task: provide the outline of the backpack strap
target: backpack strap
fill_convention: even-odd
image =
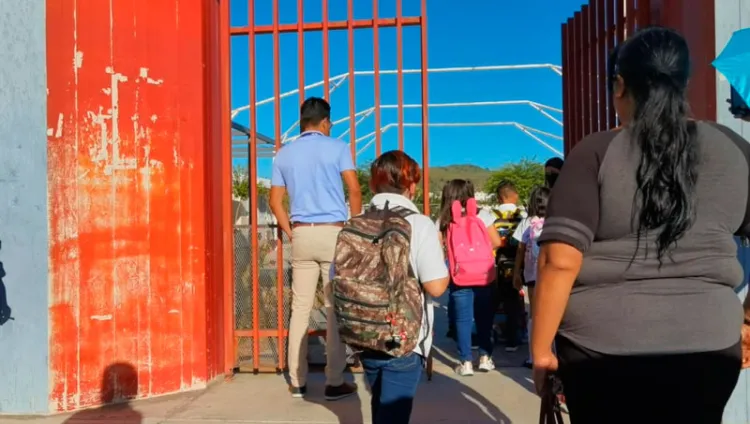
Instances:
[[[477,216],[477,206],[476,199],[472,197],[467,200],[466,211],[466,215],[469,216],[474,217],[472,216]]]
[[[390,212],[395,214],[401,217],[401,218],[405,218],[412,215],[419,213],[410,209],[400,206],[396,206],[392,208],[391,207]]]
[[[451,206],[451,213],[453,222],[459,222],[459,220],[462,216],[462,208],[461,204],[458,200],[454,200]]]

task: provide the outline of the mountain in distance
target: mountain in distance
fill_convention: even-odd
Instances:
[[[434,167],[429,167],[430,185],[430,191],[434,193],[439,193],[446,182],[453,179],[467,179],[472,181],[475,187],[476,191],[482,191],[487,180],[492,175],[493,171],[488,169],[468,164],[453,165]]]
[[[429,171],[430,175],[430,188],[432,193],[440,193],[444,184],[448,181],[454,179],[466,179],[471,180],[474,184],[476,191],[482,191],[487,180],[494,171],[469,164],[458,164],[456,165],[430,167]],[[257,179],[259,185],[270,188],[270,179],[259,177]]]

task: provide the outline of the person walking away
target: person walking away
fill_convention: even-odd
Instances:
[[[562,169],[564,164],[564,160],[559,157],[552,157],[546,161],[544,165],[545,181],[545,186],[551,189],[553,188]]]
[[[442,193],[440,218],[435,222],[440,231],[440,237],[447,249],[450,275],[450,299],[452,304],[454,320],[451,324],[456,330],[456,339],[460,364],[454,370],[460,376],[470,376],[474,374],[472,347],[472,323],[476,323],[479,356],[478,369],[485,372],[494,371],[492,331],[495,314],[492,287],[497,277],[493,249],[500,247],[502,241],[494,225],[494,215],[486,209],[477,210],[474,185],[470,180],[454,179],[445,184]]]
[[[533,317],[532,349],[536,389],[542,391],[549,372],[557,373],[562,381],[572,424],[654,422],[720,424],[725,407],[737,383],[742,363],[741,333],[750,327],[750,298],[745,301],[744,313],[735,291],[743,282],[743,271],[737,257],[735,235],[750,236],[750,143],[728,128],[712,122],[691,120],[687,98],[691,58],[686,40],[673,30],[657,27],[641,29],[616,48],[610,61],[608,80],[614,106],[623,125],[621,129],[596,133],[586,137],[571,150],[550,198],[542,234]]]
[[[555,183],[564,164],[564,159],[557,157],[552,157],[545,162],[544,167],[544,175],[545,187],[547,187],[551,190],[554,186]],[[529,217],[522,219],[513,234],[513,238],[520,246],[523,236],[529,225]],[[516,255],[516,261],[523,261],[523,255]],[[516,268],[520,265],[516,264]]]
[[[338,234],[348,217],[342,179],[348,188],[351,216],[361,213],[361,191],[348,144],[331,136],[330,105],[321,98],[309,98],[301,105],[300,114],[301,133],[299,138],[287,144],[278,152],[273,164],[270,198],[270,206],[280,227],[292,242],[292,306],[288,342],[289,358],[290,390],[293,397],[304,397],[307,391],[307,355],[309,322],[317,291],[318,281],[322,278],[327,319],[326,354],[327,358],[325,396],[326,400],[336,400],[356,393],[356,386],[344,382],[343,373],[346,366],[346,350],[340,340],[332,310],[332,302],[329,284],[329,271]],[[283,197],[288,191],[290,201],[290,216],[283,205]]]
[[[497,218],[494,225],[501,237],[502,242],[496,253],[496,262],[498,266],[497,297],[495,304],[502,303],[506,320],[503,334],[506,344],[505,351],[510,352],[517,351],[520,340],[521,323],[524,313],[524,304],[520,293],[513,285],[513,271],[515,267],[515,259],[517,252],[518,242],[512,236],[520,224],[527,216],[525,209],[518,206],[519,196],[516,188],[510,181],[502,181],[497,187],[497,197],[501,204],[494,212]]]
[[[542,232],[550,191],[549,187],[536,187],[531,193],[528,204],[528,219],[529,224],[523,234],[521,243],[519,245],[515,263],[514,276],[514,288],[521,290],[525,284],[530,306],[530,312],[526,327],[530,333],[533,325],[530,317],[533,312],[534,295],[536,280],[536,271],[539,252],[538,239]],[[531,348],[529,343],[529,356],[524,363],[525,367],[532,368],[532,361]]]
[[[431,348],[434,317],[432,298],[441,296],[447,289],[449,278],[437,229],[429,217],[421,214],[412,200],[421,177],[417,162],[401,151],[391,151],[383,154],[372,163],[370,187],[375,195],[365,213],[351,219],[339,235],[332,272],[336,315],[342,340],[358,351],[371,392],[372,424],[407,424],[410,418],[414,399],[424,365]]]

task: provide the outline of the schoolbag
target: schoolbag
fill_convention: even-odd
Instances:
[[[350,219],[338,235],[333,263],[334,270],[332,284],[334,308],[342,341],[355,348],[373,350],[397,357],[402,356],[412,351],[417,345],[423,317],[424,298],[421,287],[411,267],[410,259],[411,226],[406,217],[416,212],[400,207],[390,208],[387,201],[383,209],[372,207],[363,214]]]
[[[461,203],[455,200],[451,206],[452,220],[447,229],[446,242],[448,252],[449,266],[452,282],[457,286],[484,286],[494,281],[496,276],[493,252],[486,226],[477,215],[477,206],[475,198],[469,198],[466,205],[466,214],[463,215]]]
[[[540,248],[538,244],[538,239],[542,232],[544,222],[544,218],[535,217],[531,219],[529,229],[529,246],[526,248],[531,250],[531,256],[535,264],[539,254]]]
[[[501,246],[497,249],[496,256],[499,265],[505,261],[514,261],[518,246],[518,241],[513,238],[514,233],[523,219],[523,209],[517,208],[511,211],[506,211],[492,210],[496,218],[494,226],[498,232],[502,241]]]

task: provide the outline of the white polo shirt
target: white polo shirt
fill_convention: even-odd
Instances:
[[[397,206],[412,210],[416,213],[405,218],[411,225],[410,263],[416,277],[421,282],[427,282],[448,277],[448,270],[445,264],[443,250],[438,237],[438,229],[429,217],[421,214],[413,202],[400,194],[381,193],[373,197],[371,204],[380,209],[384,208],[386,201],[390,202],[389,207]],[[419,336],[420,341],[415,352],[425,357],[429,355],[433,339],[434,309],[432,297],[423,291],[423,321]]]

